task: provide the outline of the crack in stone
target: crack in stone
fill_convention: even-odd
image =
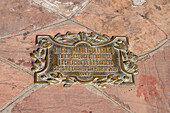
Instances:
[[[164,102],[169,99],[167,97],[165,94],[165,87],[163,82],[161,78],[160,77],[160,76],[157,66],[155,61],[154,61],[155,63],[154,63],[157,74],[157,76],[161,83],[163,87],[163,94],[165,98],[166,99],[162,102],[165,104]],[[155,57],[154,59],[155,60]]]
[[[70,19],[70,21],[75,23],[91,31],[97,34],[101,34],[96,31],[88,27],[77,21],[73,19]]]
[[[14,83],[0,83],[1,84],[12,86],[12,88],[14,88],[18,86],[14,85]]]
[[[156,46],[152,49],[146,52],[144,52],[138,55],[139,56],[139,60],[138,61],[142,59],[152,53],[156,51],[157,51],[166,44],[168,43],[169,39],[167,38],[161,42]]]
[[[109,100],[113,103],[117,105],[127,112],[130,113],[135,113],[132,111],[128,108],[123,105],[114,99],[112,98],[106,93],[102,90],[97,87],[93,86],[87,86],[86,88],[90,91],[96,94],[104,97],[104,98]]]
[[[34,85],[34,83],[33,83],[27,87],[26,88],[21,91],[23,92],[21,92],[12,99],[10,101],[0,108],[0,112],[5,113],[6,113],[6,112],[9,108],[11,111],[11,106],[13,108],[13,106],[12,105],[16,103],[17,102],[21,101],[23,99],[27,96],[28,96],[33,92],[37,90],[43,86],[38,85]]]
[[[37,28],[33,30],[27,31],[21,31],[15,34],[11,34],[4,36],[0,37],[0,41],[4,39],[15,37],[15,36],[26,35],[33,33],[37,31],[43,30],[48,28],[53,27],[57,25],[65,22],[69,20],[64,19],[62,20],[60,20],[56,22],[51,23],[42,27]]]
[[[87,6],[87,4],[91,1],[89,0],[85,0],[89,2],[84,6],[81,8],[76,12],[69,18],[64,16],[65,15],[60,14],[60,16],[64,17],[66,20],[59,22],[58,21],[54,23],[50,24],[47,25],[30,31],[22,31],[15,34],[11,34],[1,37],[0,36],[0,40],[7,39],[5,38],[10,38],[16,36],[24,35],[25,36],[25,34],[29,35],[29,33],[33,33],[40,30],[46,29],[50,27],[53,27],[59,24],[69,21],[71,21],[75,23],[88,29],[89,30],[94,32],[97,33],[97,32],[90,28],[84,25],[79,22],[77,22],[71,19],[75,16],[80,13],[85,6]],[[166,38],[168,39],[164,40],[158,44],[159,45],[155,47],[151,50],[146,53],[144,51],[144,55],[143,53],[139,55],[139,58],[141,58],[145,57],[151,53],[158,50],[163,46],[169,41],[168,36],[162,29],[157,26],[154,22],[143,15],[139,14],[142,18],[146,19],[160,30],[168,37]],[[26,91],[20,93],[16,96],[17,98],[13,100],[13,99],[6,105],[1,108],[0,111],[3,111],[8,107],[24,96],[24,95],[33,90],[36,86],[32,86],[31,88]],[[8,60],[2,57],[0,57],[0,60],[20,70],[32,76],[33,76],[33,74],[21,67],[12,62],[11,62]],[[109,97],[107,93],[105,93],[99,89],[95,87],[96,89],[102,93],[105,97],[109,99],[109,100],[114,102],[116,100],[113,100],[110,96]],[[132,113],[134,112],[130,111],[128,111]],[[27,37],[23,38],[25,39]],[[163,43],[163,44],[160,43],[164,42]],[[121,103],[120,106],[122,106]],[[32,85],[28,86],[29,87]],[[133,1],[135,0],[131,0]]]
[[[166,38],[168,36],[164,30],[163,30],[158,26],[150,19],[144,15],[143,15],[138,12],[135,13],[140,16],[144,19],[146,19],[146,20],[157,28],[166,35]]]
[[[81,14],[79,13],[92,1],[90,0],[86,0],[82,5],[76,12],[71,15],[71,18],[77,15],[77,14]]]
[[[33,76],[33,74],[24,68],[6,59],[0,56],[0,60],[6,63],[15,68],[21,70],[19,71],[23,71],[23,72],[28,74],[32,76]]]

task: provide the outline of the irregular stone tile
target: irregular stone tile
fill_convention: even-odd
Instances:
[[[141,8],[133,7],[132,7],[128,10],[133,11],[135,11],[141,13],[144,17],[144,18],[148,19],[152,22],[157,26],[158,26],[158,28],[162,30],[168,35],[170,35],[170,18],[169,20],[170,14],[168,13],[170,10],[170,4],[169,0],[146,0],[148,1],[141,6],[139,7]]]
[[[0,62],[0,108],[13,98],[25,88],[33,82],[33,77],[13,67],[12,67],[9,65],[1,61]]]
[[[164,46],[163,49],[159,49],[159,51],[152,53],[152,56],[148,56],[139,61],[138,61],[137,65],[138,65],[139,74],[135,76],[135,80],[136,86],[134,87],[117,87],[115,91],[115,88],[110,86],[108,89],[104,89],[110,96],[114,98],[118,98],[120,103],[122,103],[128,106],[133,111],[137,113],[156,113],[154,112],[166,113],[170,110],[168,106],[169,106],[170,96],[169,94],[170,88],[169,89],[170,84],[169,80],[170,80],[169,74],[170,66],[170,62],[169,58],[170,54],[170,46]]]
[[[33,0],[34,2],[42,6],[43,7],[45,7],[48,11],[53,12],[60,13],[64,15],[65,16],[70,16],[78,11],[80,8],[85,6],[87,2],[86,0]]]
[[[16,104],[12,110],[12,113],[16,113],[20,112],[25,113],[55,113],[53,112],[58,113],[125,113],[124,111],[117,106],[114,105],[114,104],[100,96],[98,96],[88,91],[85,87],[86,86],[78,85],[74,85],[73,87],[69,88],[63,88],[63,86],[61,85],[58,85],[54,86],[48,86],[46,89],[45,87],[37,90],[20,102]]]
[[[0,56],[1,56],[25,68],[31,71],[31,61],[32,63],[30,56],[30,52],[31,54],[33,50],[36,50],[35,41],[36,34],[37,35],[49,35],[53,36],[60,32],[60,33],[64,33],[64,34],[68,31],[77,33],[81,31],[88,32],[90,32],[87,29],[78,25],[71,24],[71,25],[56,26],[56,27],[51,28],[35,32],[36,33],[30,34],[29,34],[25,40],[23,40],[23,36],[19,36],[13,37],[8,39],[0,40]]]
[[[49,24],[53,22],[61,19],[61,17],[56,14],[52,13],[50,13],[40,6],[39,6],[36,4],[31,0],[11,0],[9,1],[5,0],[1,0],[0,9],[0,15],[1,13],[0,22],[0,36],[8,35],[14,33],[16,33],[20,31],[27,31],[32,30],[38,27],[41,27],[45,25]]]
[[[131,12],[141,15],[141,17],[142,17],[147,20],[154,25],[163,32],[168,35],[170,35],[170,30],[169,26],[170,24],[170,20],[169,18],[170,14],[168,13],[170,10],[169,4],[170,2],[167,0],[147,0],[143,5],[139,6],[133,6],[129,7],[125,10],[123,10],[124,12],[122,14],[126,12],[127,13],[133,13]],[[142,0],[138,0],[140,1]]]
[[[137,7],[132,7],[132,3],[128,0],[122,1],[108,0],[110,1],[100,0],[100,2],[99,2],[95,0],[92,0],[83,10],[80,14],[75,17],[78,21],[87,26],[95,30],[101,34],[106,34],[110,36],[127,36],[129,39],[130,45],[129,49],[134,52],[134,53],[139,54],[145,51],[147,51],[154,47],[166,38],[166,34],[152,22],[146,18],[142,15],[140,13],[142,10],[143,12],[147,9],[143,8],[140,8],[143,6]],[[162,17],[163,19],[162,23],[166,24],[168,23],[167,22],[165,23],[166,19]],[[166,28],[168,28],[167,24],[166,26]]]

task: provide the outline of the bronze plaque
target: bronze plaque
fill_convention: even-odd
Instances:
[[[137,66],[133,63],[137,61],[137,56],[132,53],[133,52],[128,51],[128,37],[123,37],[113,36],[110,38],[106,35],[101,35],[93,33],[86,33],[82,32],[78,33],[72,33],[68,32],[65,34],[58,34],[53,37],[46,35],[37,35],[36,40],[36,44],[39,48],[37,50],[30,54],[32,59],[36,62],[32,63],[34,74],[34,82],[40,84],[48,83],[53,84],[63,83],[65,87],[69,87],[75,83],[88,84],[94,84],[104,88],[106,84],[119,85],[130,85],[134,84],[134,74],[137,73]]]

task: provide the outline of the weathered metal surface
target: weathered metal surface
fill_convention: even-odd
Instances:
[[[36,43],[38,47],[37,50],[30,54],[32,59],[36,61],[32,63],[34,74],[34,82],[40,84],[44,84],[48,83],[53,84],[57,84],[63,82],[65,87],[69,87],[75,83],[88,84],[94,84],[104,88],[106,84],[119,85],[134,85],[134,76],[137,72],[137,66],[133,63],[136,62],[138,57],[128,50],[129,41],[127,37],[122,37],[114,36],[110,38],[106,35],[101,35],[93,33],[87,33],[81,32],[77,34],[68,32],[65,34],[60,34],[60,33],[53,37],[46,35],[37,35],[36,39]]]

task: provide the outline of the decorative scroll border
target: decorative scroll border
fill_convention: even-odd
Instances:
[[[33,62],[32,63],[32,70],[34,73],[34,83],[39,84],[57,84],[62,82],[64,85],[64,87],[69,87],[73,85],[74,83],[78,82],[82,84],[87,84],[91,83],[104,88],[106,87],[106,84],[119,85],[134,85],[134,74],[137,74],[138,71],[136,70],[138,69],[136,64],[134,64],[137,60],[138,57],[134,54],[128,50],[128,48],[129,42],[127,37],[113,36],[109,39],[111,40],[105,42],[101,44],[92,44],[91,42],[84,40],[86,39],[80,38],[82,39],[71,45],[69,44],[60,43],[54,39],[58,36],[66,36],[74,34],[76,33],[73,33],[67,32],[66,35],[62,35],[58,34],[53,38],[49,35],[37,35],[36,38],[36,44],[38,47],[38,49],[32,53],[30,53],[31,58],[35,61]],[[91,80],[87,81],[82,81],[77,79],[77,77],[73,76],[67,77],[58,72],[59,73],[51,73],[51,74],[47,76],[46,74],[40,76],[45,79],[43,80],[45,81],[39,81],[38,78],[38,74],[44,71],[48,68],[49,56],[49,48],[50,48],[56,43],[62,46],[73,47],[77,45],[78,43],[82,43],[83,42],[90,44],[92,46],[101,46],[106,45],[110,43],[114,43],[114,47],[119,50],[120,63],[121,69],[124,74],[125,75],[109,75],[106,77],[94,76]],[[131,77],[132,82],[126,82],[127,79],[129,79],[127,75],[126,77],[127,74],[132,76]],[[85,34],[84,32],[80,32],[80,37],[83,36],[82,33]],[[93,33],[93,35],[97,35],[102,37],[102,36],[97,34]],[[102,35],[106,37],[108,37],[107,35]]]

